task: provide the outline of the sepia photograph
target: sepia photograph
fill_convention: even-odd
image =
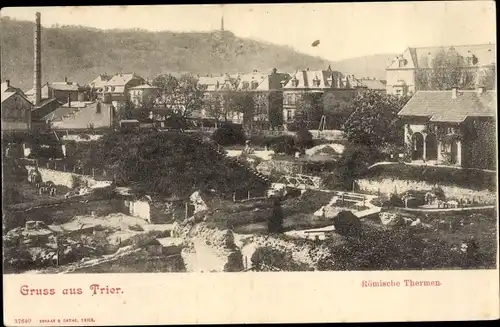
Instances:
[[[46,274],[206,273],[349,271],[497,270],[497,168],[496,24],[494,3],[488,1],[301,4],[234,4],[97,7],[9,7],[1,9],[1,100],[3,275]],[[406,286],[436,286],[435,278],[427,281],[405,281]],[[365,281],[364,287],[385,286],[383,281]]]

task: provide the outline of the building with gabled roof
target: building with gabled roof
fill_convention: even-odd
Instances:
[[[119,107],[129,100],[129,95],[128,91],[130,88],[138,86],[146,83],[145,79],[133,73],[119,73],[112,76],[107,82],[103,83],[102,91],[97,93],[97,98],[101,99],[106,103],[111,103],[117,108]]]
[[[479,84],[477,90],[470,90],[462,91],[455,88],[449,91],[417,91],[398,114],[405,123],[405,143],[411,151],[411,160],[424,163],[453,165],[463,167],[490,168],[496,164],[496,154],[493,159],[484,157],[496,152],[495,122],[496,118],[496,91],[487,90]]]
[[[7,80],[1,84],[1,128],[2,132],[27,132],[31,130],[31,112],[33,105],[19,88],[16,88],[11,85],[9,80]]]
[[[432,61],[441,51],[454,50],[464,59],[464,69],[475,73],[481,70],[494,68],[496,65],[496,44],[479,44],[477,45],[443,46],[433,47],[409,47],[401,54],[397,55],[386,69],[387,89],[387,94],[393,94],[402,95],[414,93],[419,90],[416,81],[416,72],[420,69],[431,69]]]

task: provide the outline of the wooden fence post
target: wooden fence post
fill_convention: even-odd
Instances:
[[[92,177],[95,178],[95,170],[96,169],[92,168]]]
[[[63,164],[63,171],[66,172],[66,164]]]
[[[189,218],[188,217],[188,202],[185,202],[185,219]]]
[[[234,191],[233,194],[233,202],[236,202],[236,195]]]
[[[249,190],[247,194],[248,200],[250,200],[250,192]]]
[[[49,169],[49,162],[47,162],[46,165],[47,169]]]
[[[76,173],[76,167],[77,166],[73,165],[73,173]]]
[[[54,170],[57,170],[57,162],[54,162]]]

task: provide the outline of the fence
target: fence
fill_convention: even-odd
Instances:
[[[252,197],[252,195],[251,191],[247,191],[247,196],[243,198],[237,199],[237,197],[236,192],[233,193],[232,198],[233,202],[237,202],[241,203],[246,202],[255,201],[267,199],[270,197],[268,196],[258,196]]]

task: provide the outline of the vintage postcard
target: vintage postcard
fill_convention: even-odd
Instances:
[[[499,316],[496,46],[495,2],[491,1],[171,5],[70,7],[9,7],[1,9],[1,99],[3,288],[5,326],[60,326],[193,324],[197,323],[336,322],[496,320]]]

